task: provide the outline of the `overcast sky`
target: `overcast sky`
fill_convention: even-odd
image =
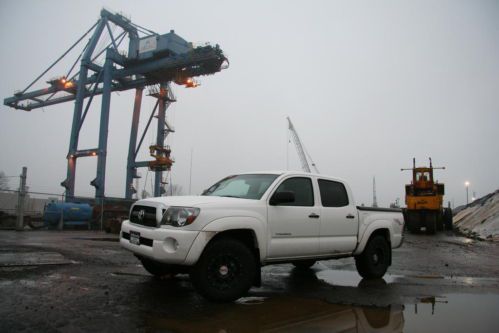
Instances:
[[[499,188],[499,1],[124,1],[4,1],[0,3],[0,39],[2,43],[0,93],[2,99],[25,87],[98,20],[101,7],[121,12],[138,24],[162,34],[173,30],[188,41],[218,43],[230,59],[230,68],[212,76],[202,77],[200,88],[188,89],[174,85],[177,101],[166,112],[177,131],[169,140],[175,160],[171,179],[188,193],[190,156],[193,150],[192,192],[197,194],[225,175],[253,170],[300,169],[300,163],[293,144],[288,143],[286,116],[290,116],[301,138],[321,173],[346,179],[352,187],[358,203],[372,204],[372,177],[376,177],[378,204],[385,206],[399,198],[404,201],[404,184],[410,180],[410,172],[400,172],[400,167],[410,167],[415,156],[418,165],[425,165],[431,156],[435,165],[448,168],[437,172],[437,179],[446,185],[446,200],[460,206],[466,199],[464,181],[470,181],[470,195],[482,196]],[[0,171],[16,176],[24,165],[28,167],[28,184],[33,191],[63,193],[59,183],[66,177],[66,159],[74,104],[72,102],[27,112],[0,106]],[[133,104],[132,91],[112,94],[108,152],[106,195],[124,197],[126,161]],[[94,196],[94,189],[88,184],[95,176],[96,158],[78,159],[76,195]],[[97,147],[100,98],[94,103],[80,135],[80,149]],[[141,124],[142,128],[155,100],[145,96]],[[153,142],[154,132],[146,136],[146,146]],[[67,67],[52,73],[52,77],[64,74]],[[10,187],[17,187],[17,180],[13,179]],[[146,178],[147,169],[139,171]]]

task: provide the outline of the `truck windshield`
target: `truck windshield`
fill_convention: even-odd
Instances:
[[[274,174],[244,174],[242,175],[235,175],[227,177],[223,179],[204,191],[202,195],[211,196],[233,197],[237,198],[252,199],[259,200],[278,175]]]

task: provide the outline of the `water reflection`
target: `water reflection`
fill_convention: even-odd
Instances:
[[[301,270],[292,270],[287,274],[281,274],[274,278],[269,274],[265,280],[271,280],[273,285],[254,290],[249,296],[230,304],[219,304],[207,302],[193,291],[187,275],[166,281],[160,281],[153,279],[140,283],[138,288],[131,291],[131,296],[138,297],[138,304],[142,305],[140,315],[144,319],[147,330],[153,332],[281,332],[430,332],[438,331],[456,332],[499,332],[499,318],[496,313],[499,308],[499,294],[475,294],[413,295],[409,297],[401,293],[397,286],[405,281],[406,277],[391,276],[386,280],[361,280],[354,272]],[[334,304],[340,302],[363,304],[374,299],[380,304],[392,304],[387,307],[368,307]]]
[[[369,280],[363,279],[358,273],[354,271],[338,270],[322,270],[315,273],[317,278],[329,284],[337,286],[352,287],[381,287],[394,282],[401,276],[387,274],[382,278],[373,280]]]
[[[495,294],[445,294],[447,295],[422,297],[418,299],[418,303],[405,306],[404,315],[405,322],[404,332],[471,332],[475,333],[484,332],[499,332],[499,318],[497,315],[499,307],[499,295]]]
[[[146,320],[150,331],[194,332],[329,332],[402,332],[404,324],[403,313],[403,307],[399,305],[382,308],[361,307],[331,304],[316,299],[277,297],[247,303],[242,299],[234,304],[227,304],[218,308],[217,311],[206,311],[194,315],[190,313],[184,318],[164,316],[151,316]]]

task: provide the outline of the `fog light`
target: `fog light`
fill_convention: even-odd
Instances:
[[[173,238],[169,237],[167,238],[166,238],[163,245],[166,252],[171,253],[175,253],[177,250],[179,246],[179,244],[177,240]]]

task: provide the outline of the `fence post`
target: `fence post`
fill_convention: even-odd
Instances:
[[[101,203],[101,208],[100,212],[101,210],[100,219],[100,229],[102,232],[103,228],[103,223],[104,209],[103,211],[104,203],[104,198],[102,198]]]

